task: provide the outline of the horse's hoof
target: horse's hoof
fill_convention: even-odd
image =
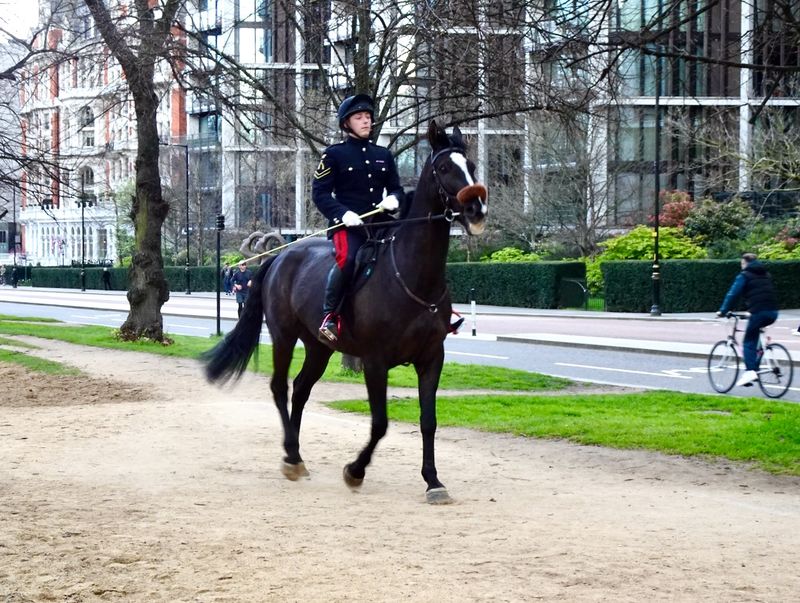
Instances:
[[[352,475],[349,470],[349,465],[346,465],[343,470],[343,477],[345,482],[349,487],[353,488],[357,488],[361,486],[363,482],[363,478],[358,478]]]
[[[281,469],[284,476],[291,481],[296,481],[302,477],[308,477],[309,473],[305,466],[304,462],[294,463],[283,462]]]
[[[427,490],[426,495],[426,500],[428,504],[437,505],[442,505],[451,504],[455,501],[450,496],[444,486]]]

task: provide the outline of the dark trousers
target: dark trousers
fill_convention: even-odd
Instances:
[[[759,360],[757,350],[760,330],[765,327],[774,323],[778,316],[778,311],[763,311],[751,313],[744,335],[743,346],[743,353],[746,370],[758,370],[759,364]]]

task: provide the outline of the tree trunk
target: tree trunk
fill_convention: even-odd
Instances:
[[[164,341],[161,307],[169,298],[169,289],[163,272],[163,258],[161,252],[162,226],[169,209],[161,194],[159,163],[159,150],[156,117],[158,101],[153,89],[151,78],[149,87],[146,82],[140,82],[134,100],[137,116],[138,145],[136,163],[136,192],[131,214],[134,225],[136,243],[129,275],[129,285],[127,297],[130,305],[130,312],[120,330],[123,339],[128,340],[147,338],[159,341]]]
[[[122,68],[133,100],[137,118],[137,146],[135,191],[130,216],[134,225],[135,249],[129,274],[128,299],[131,311],[119,331],[124,340],[147,338],[164,342],[161,308],[169,298],[169,291],[163,270],[162,243],[162,226],[169,209],[162,196],[159,162],[159,141],[156,117],[158,106],[158,98],[155,92],[155,65],[166,58],[165,52],[166,42],[172,37],[171,24],[183,0],[166,0],[160,4],[161,17],[155,20],[152,2],[136,0],[136,35],[129,35],[129,31],[121,31],[111,16],[108,6],[101,0],[84,0],[105,43]],[[129,46],[129,40],[139,42],[134,46]]]
[[[345,354],[342,354],[342,367],[357,373],[363,373],[363,363],[361,358]]]

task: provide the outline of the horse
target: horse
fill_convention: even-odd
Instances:
[[[453,502],[435,467],[436,396],[444,359],[444,339],[448,333],[451,304],[445,273],[451,226],[456,220],[469,235],[483,233],[488,209],[486,187],[475,180],[475,166],[467,157],[466,146],[458,126],[449,135],[432,120],[426,133],[431,149],[411,199],[387,237],[379,242],[377,256],[367,281],[346,297],[340,312],[343,328],[336,343],[319,337],[325,280],[334,260],[331,243],[319,237],[309,237],[264,261],[253,279],[250,294],[235,329],[204,356],[206,378],[213,383],[240,377],[258,343],[263,314],[272,339],[273,372],[270,386],[283,426],[285,455],[282,467],[283,475],[293,481],[309,475],[300,451],[299,438],[302,414],[313,385],[320,379],[334,350],[362,359],[371,416],[370,441],[342,471],[345,483],[355,489],[361,486],[375,448],[388,429],[387,402],[388,370],[401,364],[412,364],[417,374],[423,451],[421,474],[427,485],[426,499],[429,504],[445,504]],[[290,412],[288,406],[288,372],[298,338],[305,346],[305,360],[293,383]]]

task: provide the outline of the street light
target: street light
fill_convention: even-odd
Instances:
[[[661,76],[661,59],[656,52],[655,57],[656,64],[655,69],[655,101],[654,108],[655,112],[654,155],[654,196],[655,218],[654,226],[655,230],[654,237],[654,262],[652,268],[652,298],[653,302],[650,312],[651,316],[661,316],[660,301],[660,276],[659,251],[660,176],[660,98]]]
[[[85,245],[86,241],[85,234],[85,207],[87,203],[91,206],[93,202],[87,198],[85,191],[85,185],[86,173],[85,171],[81,173],[81,192],[80,199],[78,200],[81,210],[81,264],[80,277],[81,291],[86,291],[85,276]]]
[[[13,256],[13,262],[11,279],[12,281],[12,288],[17,288],[17,234],[16,211],[16,186],[12,186],[12,234]]]
[[[185,241],[186,248],[185,269],[186,295],[191,294],[190,283],[190,273],[189,256],[190,242],[189,219],[189,150],[188,143],[184,144],[172,143],[166,143],[160,142],[161,146],[175,146],[184,148],[185,170]]]

